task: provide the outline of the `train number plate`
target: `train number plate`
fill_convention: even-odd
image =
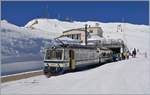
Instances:
[[[52,63],[50,63],[49,66],[56,67],[57,65],[58,64]]]

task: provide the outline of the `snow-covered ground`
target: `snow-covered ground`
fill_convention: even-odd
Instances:
[[[19,80],[5,83],[2,83],[1,88],[1,94],[12,94],[16,95],[27,94],[32,94],[36,95],[36,94],[40,95],[45,94],[150,94],[150,73],[150,64],[148,60],[142,56],[140,56],[136,58],[131,58],[128,60],[120,61],[107,64],[88,70],[79,72],[67,73],[63,75],[58,76],[54,76],[50,78],[47,78],[43,75],[26,79]]]

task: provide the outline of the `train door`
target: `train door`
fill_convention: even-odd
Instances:
[[[69,50],[69,68],[70,70],[74,70],[75,68],[75,54],[74,50]]]

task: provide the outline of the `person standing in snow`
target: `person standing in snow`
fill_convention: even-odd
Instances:
[[[130,55],[129,51],[127,51],[127,59],[129,59],[129,55]]]
[[[144,56],[145,54],[145,58],[147,58],[147,52],[145,52]]]
[[[136,56],[136,49],[134,47],[134,51],[133,49],[132,54],[133,58],[137,57]]]
[[[123,52],[124,59],[128,58],[127,57],[127,56],[126,52]]]
[[[113,54],[112,58],[114,62],[118,60],[116,60],[117,58],[116,54]]]
[[[124,53],[121,53],[122,60],[124,60]]]

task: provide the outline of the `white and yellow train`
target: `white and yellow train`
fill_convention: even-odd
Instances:
[[[102,62],[111,61],[112,61],[112,51],[108,49],[104,48],[100,48],[93,46],[74,45],[60,45],[51,47],[45,49],[44,60],[44,73],[62,73],[66,70],[68,69],[70,70],[74,70],[79,67],[84,66],[92,65],[97,64],[101,64]]]

